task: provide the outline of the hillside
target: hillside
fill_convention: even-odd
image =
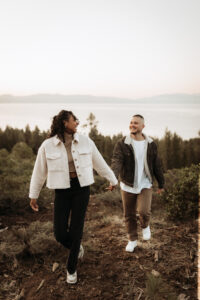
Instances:
[[[0,299],[7,300],[13,299],[40,300],[46,299],[50,300],[61,299],[78,300],[95,299],[104,300],[119,299],[142,300],[153,292],[154,298],[147,299],[176,299],[179,295],[183,294],[180,299],[196,299],[197,255],[197,222],[175,224],[166,221],[163,209],[155,202],[153,206],[153,216],[151,225],[152,231],[152,238],[150,242],[140,242],[134,253],[125,253],[124,248],[127,243],[120,199],[116,202],[110,201],[109,191],[103,199],[92,195],[86,217],[83,245],[85,249],[84,260],[79,262],[78,269],[78,284],[70,286],[65,282],[66,275],[65,266],[68,252],[55,242],[47,247],[44,253],[32,255],[26,251],[15,258],[4,256],[0,263],[0,278],[1,284]],[[11,231],[28,227],[32,223],[38,219],[43,225],[48,221],[52,222],[52,205],[47,209],[43,209],[38,213],[34,213],[29,209],[17,215],[8,215],[0,216],[1,228],[9,228],[3,232],[7,235],[7,241]],[[52,266],[56,261],[59,265],[55,272],[52,272]],[[48,241],[39,242],[37,248],[44,246]],[[146,295],[146,285],[149,287]]]

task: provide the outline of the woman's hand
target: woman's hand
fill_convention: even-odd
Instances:
[[[33,210],[37,212],[39,209],[39,207],[37,203],[37,199],[31,199],[30,201],[30,205]]]
[[[118,185],[110,185],[106,188],[104,189],[106,190],[110,190],[110,191],[114,190],[117,186]]]

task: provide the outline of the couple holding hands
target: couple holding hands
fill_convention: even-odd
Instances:
[[[30,198],[30,206],[34,211],[38,211],[37,199],[45,181],[48,188],[55,190],[54,209],[54,233],[57,241],[70,250],[67,265],[67,283],[72,284],[77,283],[77,265],[78,259],[83,257],[84,251],[81,241],[83,233],[84,221],[90,194],[90,185],[94,183],[93,168],[101,176],[107,179],[111,183],[107,189],[112,191],[117,185],[119,177],[123,205],[124,217],[128,235],[128,241],[125,250],[132,253],[137,245],[137,223],[136,212],[138,213],[142,229],[143,239],[148,241],[151,237],[151,233],[149,224],[150,220],[153,176],[158,182],[158,193],[163,192],[164,178],[160,160],[157,153],[157,147],[154,141],[149,137],[142,133],[144,126],[144,118],[140,115],[133,115],[129,126],[130,134],[117,142],[114,149],[111,169],[107,164],[98,150],[94,142],[88,137],[81,134],[77,133],[78,120],[74,114],[70,111],[62,110],[53,119],[49,135],[39,148],[31,179],[29,196]]]

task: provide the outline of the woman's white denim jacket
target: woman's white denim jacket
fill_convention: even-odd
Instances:
[[[70,188],[70,182],[68,162],[67,152],[63,142],[56,136],[55,136],[45,140],[39,148],[33,171],[31,179],[29,197],[35,199],[37,199],[46,179],[47,180],[46,184],[49,189],[61,189]],[[76,133],[75,133],[73,138],[71,150],[78,179],[81,187],[90,185],[94,182],[93,169],[95,169],[99,175],[106,178],[112,185],[117,185],[117,180],[113,172],[109,167],[101,155],[94,143],[89,137]]]

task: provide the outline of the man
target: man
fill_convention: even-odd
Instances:
[[[143,116],[138,114],[133,116],[129,126],[130,132],[131,134],[122,139],[115,145],[112,161],[112,168],[117,178],[119,177],[120,183],[123,206],[124,216],[129,240],[125,250],[132,253],[137,245],[137,223],[136,212],[138,212],[144,240],[149,240],[151,237],[151,233],[149,225],[150,221],[152,193],[152,188],[153,177],[155,176],[159,186],[158,193],[163,192],[164,178],[160,160],[157,153],[157,146],[153,140],[141,132],[145,126]],[[113,186],[110,186],[110,190],[112,190]]]

